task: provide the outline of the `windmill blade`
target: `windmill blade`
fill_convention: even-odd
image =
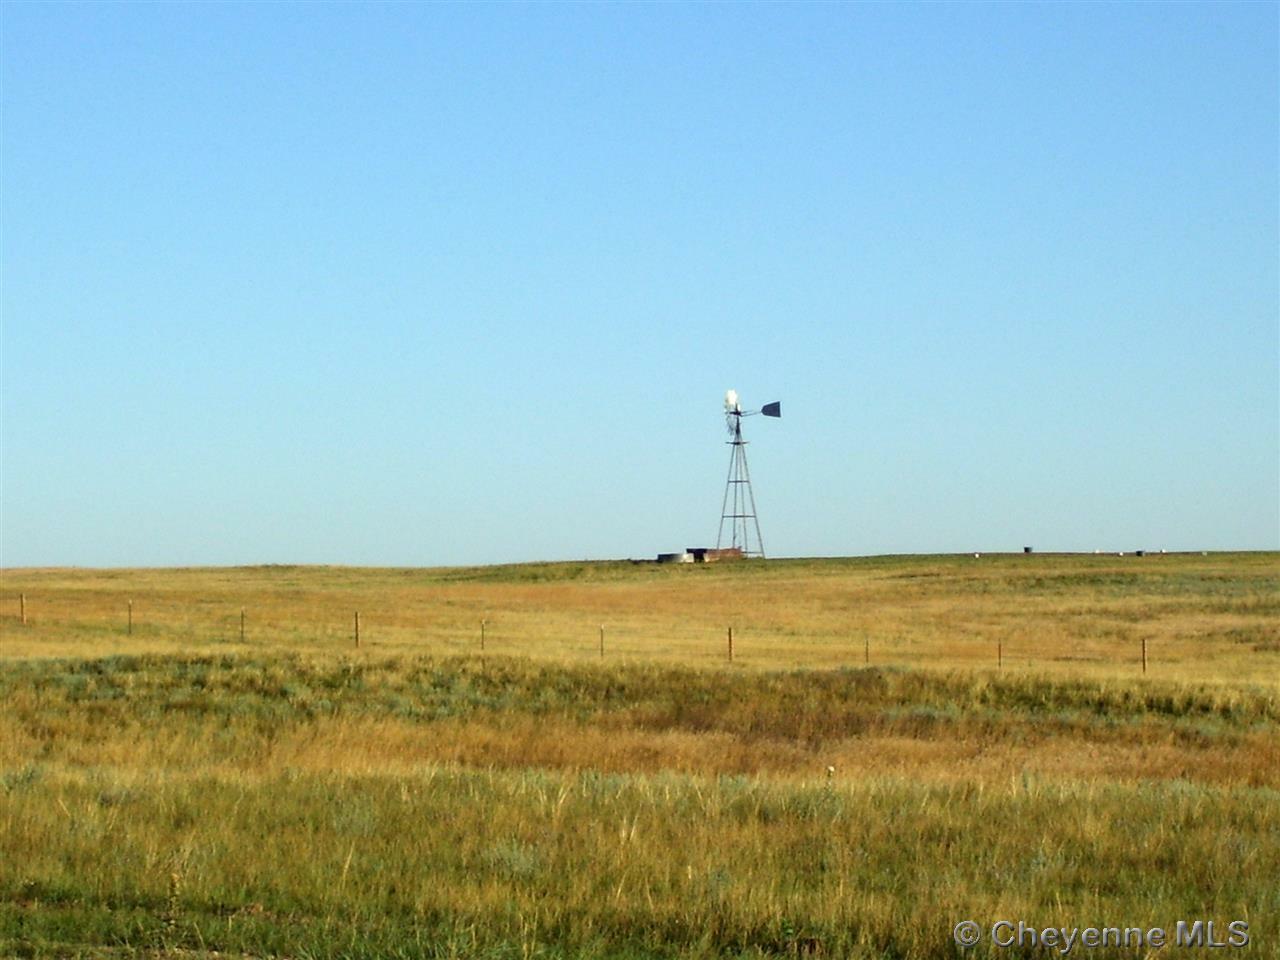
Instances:
[[[762,407],[760,412],[765,416],[777,418],[781,418],[781,401],[766,404]]]

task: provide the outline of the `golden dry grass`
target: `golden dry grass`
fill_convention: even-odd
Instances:
[[[4,572],[0,635],[0,954],[28,957],[592,958],[824,956],[924,960],[956,956],[950,928],[959,919],[1021,918],[1037,924],[1172,924],[1177,918],[1249,922],[1253,957],[1280,953],[1280,557],[1250,554],[1142,557],[945,557],[752,563],[692,568],[621,564],[564,564],[456,570],[297,568]],[[363,645],[353,647],[351,615],[362,612]],[[727,625],[735,626],[736,661],[725,660]],[[28,624],[18,623],[17,594],[27,595]],[[972,957],[1042,956],[979,949]]]
[[[1100,678],[1140,674],[1144,639],[1152,676],[1191,680],[1273,680],[1280,672],[1280,555],[1260,553],[1231,555],[914,557],[682,566],[616,564],[562,564],[442,570],[271,567],[173,570],[8,570],[3,575],[5,614],[0,620],[0,655],[11,657],[71,657],[146,652],[300,651],[351,653],[355,611],[362,615],[362,655],[478,652],[483,619],[487,652],[579,661],[598,656],[599,628],[605,626],[606,656],[711,665],[725,658],[727,627],[734,626],[736,663],[752,667],[828,667],[857,664],[987,668],[1001,655],[1005,668]],[[17,625],[19,593],[27,595],[28,625]],[[134,632],[126,635],[127,606],[134,602]],[[246,611],[246,643],[239,642],[241,608]]]

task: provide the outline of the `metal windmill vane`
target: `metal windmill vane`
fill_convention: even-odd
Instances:
[[[731,389],[726,392],[724,404],[727,430],[730,436],[731,456],[727,480],[722,505],[722,511],[716,549],[724,548],[723,537],[726,521],[729,525],[730,536],[729,548],[741,549],[743,556],[765,557],[745,449],[747,443],[742,436],[742,418],[759,414],[775,418],[781,418],[781,402],[768,403],[758,410],[743,410],[737,391]],[[754,549],[750,538],[754,531]]]

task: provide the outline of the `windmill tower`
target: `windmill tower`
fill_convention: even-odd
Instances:
[[[781,416],[781,402],[766,403],[760,410],[743,411],[736,390],[729,389],[724,397],[726,425],[730,437],[731,455],[716,546],[717,551],[725,546],[741,549],[743,556],[764,558],[765,554],[758,521],[745,448],[747,442],[742,438],[741,422],[743,417],[758,414],[776,418]],[[726,520],[729,524],[730,540],[726,545],[723,538]],[[750,537],[754,531],[754,549]]]

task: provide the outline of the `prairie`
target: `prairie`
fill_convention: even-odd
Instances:
[[[0,637],[4,657],[98,657],[110,654],[284,650],[323,654],[352,651],[355,613],[361,613],[362,655],[479,653],[480,621],[484,620],[486,652],[575,662],[597,657],[601,626],[608,656],[687,664],[715,664],[725,658],[727,627],[735,628],[735,663],[767,668],[887,665],[952,668],[1001,664],[1074,677],[1114,678],[1140,672],[1143,640],[1153,674],[1169,679],[1230,680],[1280,664],[1280,558],[1275,553],[1135,556],[1047,555],[922,556],[659,566],[624,562],[539,564],[453,569],[365,569],[279,566],[169,570],[7,570],[3,574],[4,609]],[[27,624],[16,630],[20,594],[26,596]],[[128,633],[128,605],[133,602],[133,629]]]
[[[1273,554],[1132,556],[1008,556],[769,561],[690,568],[603,562],[416,571],[285,567],[171,570],[5,570],[0,642],[0,955],[31,957],[902,957],[956,957],[955,923],[1174,928],[1177,921],[1247,922],[1251,957],[1280,955],[1280,557]],[[988,937],[967,956],[1044,956],[1047,947],[992,948]]]

